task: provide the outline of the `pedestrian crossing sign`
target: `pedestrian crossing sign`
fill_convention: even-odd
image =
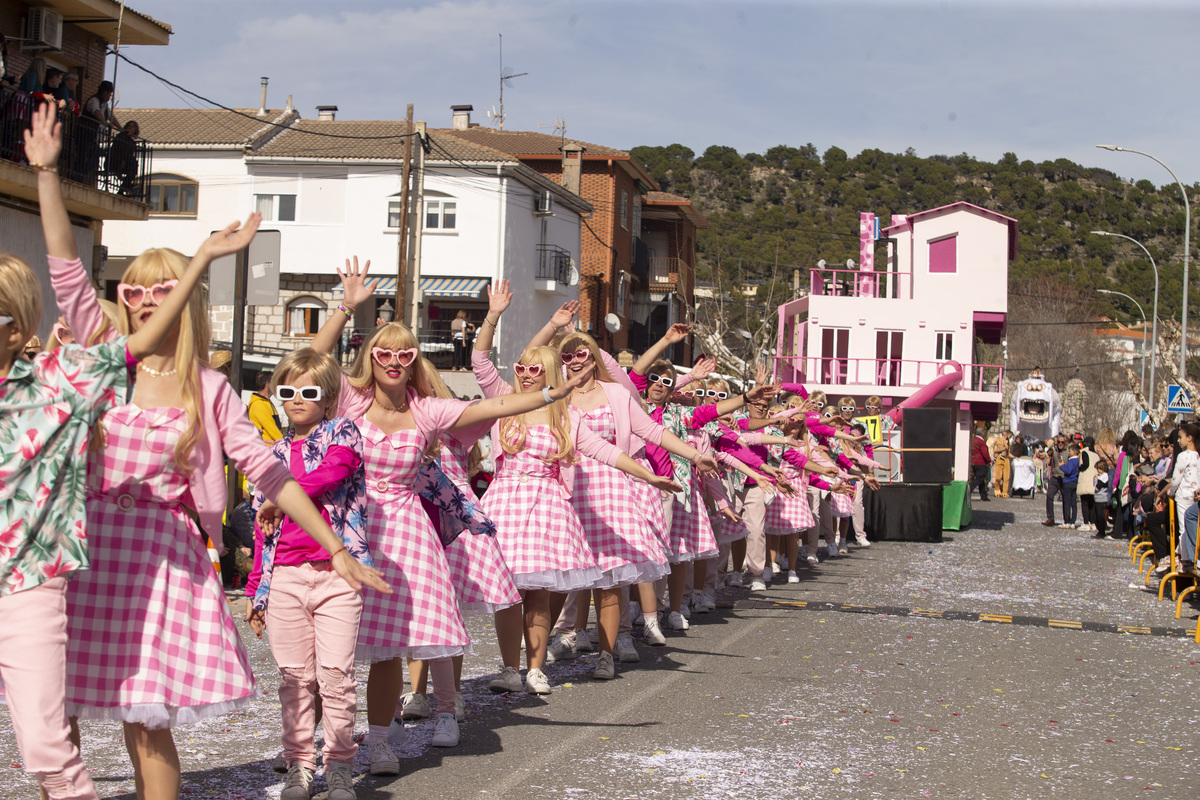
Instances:
[[[1179,385],[1170,385],[1168,388],[1168,398],[1167,411],[1171,412],[1186,413],[1191,413],[1193,410],[1193,405],[1186,391]]]

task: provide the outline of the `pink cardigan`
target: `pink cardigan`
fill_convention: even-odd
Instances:
[[[250,420],[245,406],[222,374],[201,366],[198,370],[201,394],[199,401],[203,434],[190,453],[192,472],[188,479],[191,505],[198,514],[201,528],[212,537],[218,537],[227,500],[225,454],[270,500],[275,500],[284,483],[292,477],[288,468],[276,459]],[[81,341],[85,341],[107,323],[81,260],[70,261],[51,257],[49,261],[51,282],[59,308],[71,329]],[[104,339],[111,340],[119,335],[114,328]]]
[[[622,453],[620,448],[604,440],[591,430],[576,409],[568,409],[574,446],[578,452],[613,467]],[[486,352],[472,350],[473,371],[485,397],[489,398],[514,393],[513,388],[502,380]],[[564,460],[559,462],[559,481],[569,497],[573,494],[575,469],[572,464]],[[492,427],[493,451],[496,455],[497,462],[506,455],[502,448],[498,420]],[[497,475],[501,474],[498,467]]]

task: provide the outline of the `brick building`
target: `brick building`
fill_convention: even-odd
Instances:
[[[464,130],[447,130],[445,134],[507,153],[590,202],[594,209],[583,230],[580,270],[581,326],[611,352],[627,347],[639,353],[659,338],[672,323],[691,320],[694,302],[695,231],[708,223],[686,198],[659,191],[656,183],[627,151],[536,132],[503,131],[471,125]],[[692,351],[690,340],[668,355],[678,362],[691,364]]]

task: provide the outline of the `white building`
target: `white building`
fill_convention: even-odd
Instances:
[[[281,231],[279,306],[250,308],[246,324],[246,364],[260,369],[307,342],[341,300],[336,271],[352,255],[371,262],[371,275],[380,279],[374,307],[360,308],[352,325],[363,334],[395,307],[402,161],[406,132],[404,121],[338,121],[328,106],[316,120],[304,120],[292,109],[240,112],[182,109],[125,109],[126,118],[137,120],[154,150],[150,221],[105,227],[111,267],[104,277],[115,283],[128,261],[149,246],[167,246],[189,253],[210,233],[256,209],[264,213],[263,228]],[[577,298],[581,216],[591,212],[590,204],[507,155],[430,129],[427,150],[414,179],[420,211],[409,223],[416,226],[409,261],[416,280],[422,350],[441,367],[449,367],[449,320],[462,308],[477,325],[486,313],[486,285],[500,277],[512,281],[515,298],[495,340],[502,372],[508,371],[532,335],[565,300]],[[219,343],[230,341],[232,308],[214,307],[214,334]]]

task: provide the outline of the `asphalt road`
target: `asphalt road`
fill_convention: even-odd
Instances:
[[[660,649],[643,648],[641,665],[620,665],[617,681],[591,682],[591,655],[547,669],[556,692],[546,699],[490,695],[485,686],[497,660],[489,622],[471,621],[477,654],[468,658],[464,686],[469,710],[458,749],[430,749],[431,721],[410,726],[398,779],[367,776],[365,748],[356,767],[359,798],[678,798],[1066,798],[1188,797],[1197,795],[1200,646],[1180,631],[1195,629],[1197,612],[1188,604],[1177,622],[1172,604],[1129,586],[1137,577],[1122,543],[1094,540],[1084,532],[1043,528],[1041,499],[977,504],[974,526],[937,544],[881,543],[802,573],[799,585],[776,583],[765,593],[723,592],[720,608]],[[278,747],[277,683],[268,648],[242,631],[265,696],[245,712],[176,730],[188,797],[278,798],[282,781],[269,767]],[[117,725],[86,724],[83,753],[106,798],[133,798],[132,774]],[[0,711],[0,799],[35,797],[19,761],[6,712]]]

